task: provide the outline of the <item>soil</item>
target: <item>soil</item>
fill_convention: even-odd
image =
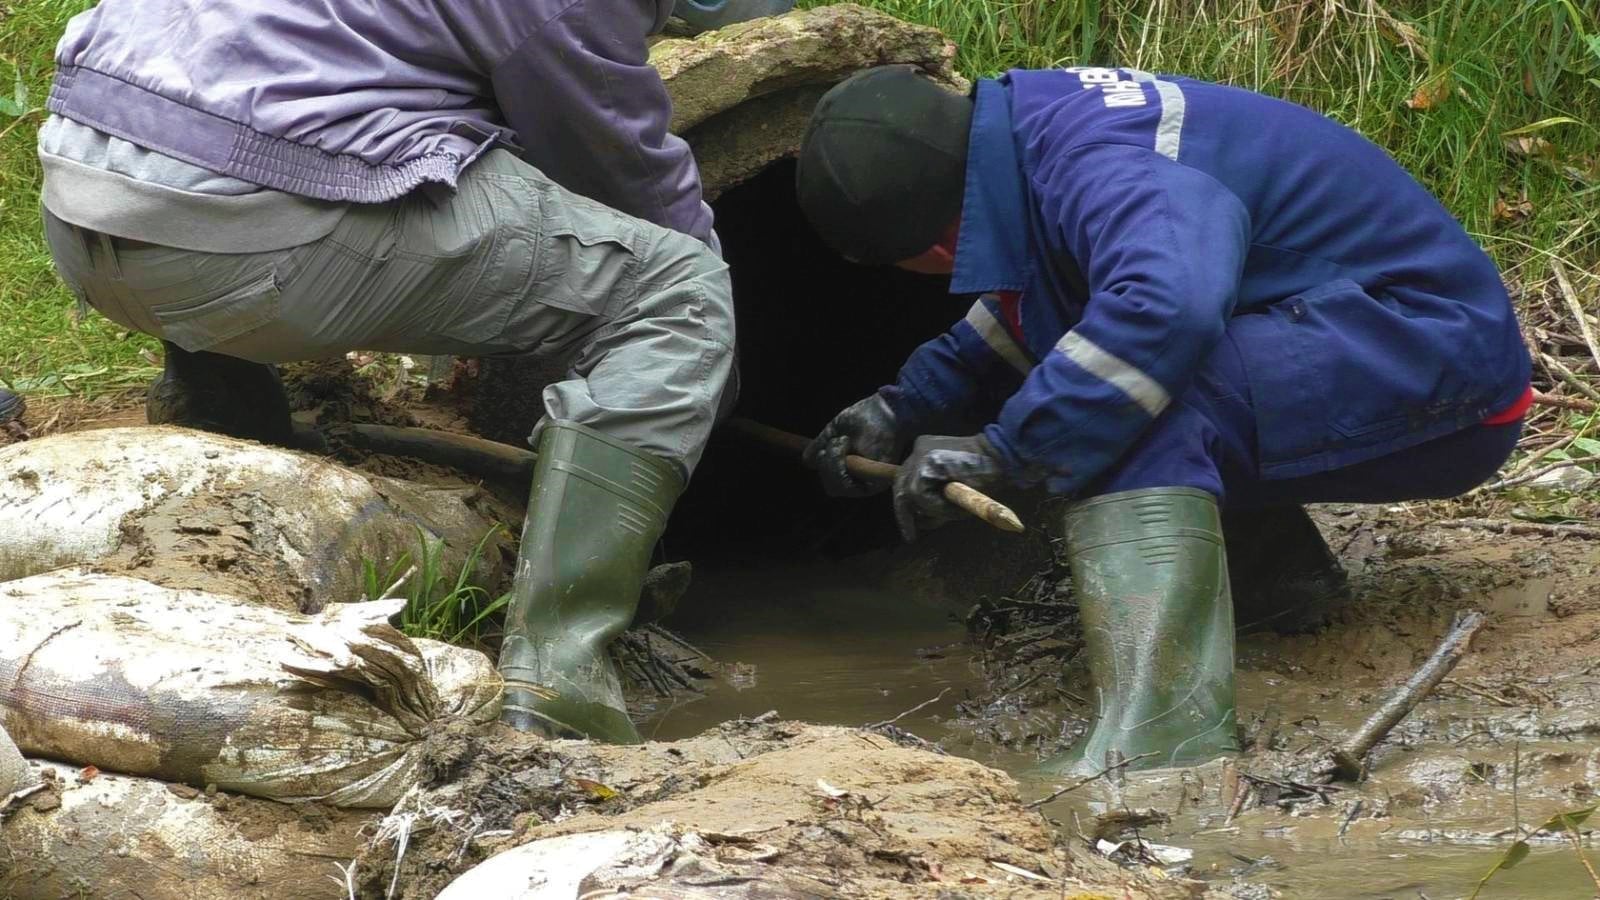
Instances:
[[[1600,791],[1600,544],[1573,537],[1498,534],[1450,525],[1457,507],[1319,508],[1315,519],[1351,576],[1354,600],[1311,635],[1244,635],[1239,642],[1240,705],[1247,754],[1229,765],[1095,782],[1042,808],[1049,821],[1023,809],[1019,800],[1047,795],[1057,786],[1028,776],[1032,761],[1070,745],[1092,713],[1070,592],[1043,539],[997,546],[970,530],[939,533],[919,552],[896,551],[862,568],[828,566],[838,577],[865,584],[863,569],[879,565],[934,618],[955,613],[976,642],[945,646],[918,634],[916,650],[877,647],[845,678],[867,689],[899,698],[910,654],[960,690],[957,698],[873,732],[735,719],[687,741],[618,749],[546,743],[503,731],[436,734],[425,809],[398,867],[402,896],[427,896],[500,849],[568,833],[673,824],[674,834],[712,835],[712,846],[777,849],[765,863],[722,852],[716,864],[774,896],[914,896],[1030,892],[1027,879],[997,870],[996,861],[1040,874],[1059,889],[1062,877],[1152,896],[1189,896],[1206,888],[1232,896],[1316,896],[1352,865],[1367,873],[1340,896],[1386,896],[1410,881],[1440,892],[1470,887],[1513,839],[1512,808],[1529,830],[1554,812],[1590,806]],[[685,623],[648,639],[634,635],[633,653],[664,641],[688,688],[633,661],[630,705],[706,725],[730,719],[730,696],[844,724],[893,718],[914,703],[890,698],[890,713],[863,712],[832,694],[803,702],[784,655],[794,654],[797,673],[813,669],[821,635],[768,646],[724,667],[697,654],[698,572]],[[1472,655],[1371,755],[1369,781],[1307,792],[1290,784],[1319,750],[1349,731],[1427,656],[1457,613],[1473,607],[1491,615]],[[405,424],[471,433],[467,410],[485,408],[471,369],[461,368],[451,386],[389,400],[327,363],[287,377],[303,422]],[[1532,879],[1580,895],[1591,887],[1566,846],[1549,837],[1533,841],[1533,861],[1498,877],[1512,892]],[[1149,876],[1149,858],[1103,859],[1075,835],[1154,841],[1196,850],[1192,864],[1155,866],[1178,880]],[[434,484],[465,483],[459,473],[333,448],[347,464]],[[806,578],[772,567],[723,602],[741,604],[756,591],[771,605],[789,604]],[[356,870],[368,896],[380,896],[396,873],[393,841],[371,845]],[[223,538],[239,523],[229,510],[208,510],[165,531]],[[46,413],[72,430],[122,423],[138,414],[100,408],[91,414]],[[1020,787],[991,768],[894,745],[894,739],[975,758],[1018,774]],[[818,793],[817,778],[872,802],[853,812]],[[860,628],[860,603],[832,589],[824,592],[853,608],[832,627]],[[178,549],[130,539],[153,562],[181,558]],[[496,516],[516,521],[519,496],[497,496]],[[886,611],[874,621],[911,622]],[[839,773],[862,773],[854,787]]]
[[[1600,783],[1600,543],[1570,538],[1503,535],[1453,526],[1448,505],[1420,506],[1321,508],[1314,517],[1350,574],[1355,599],[1320,630],[1302,635],[1257,634],[1240,637],[1238,657],[1243,756],[1226,765],[1096,782],[1045,809],[1063,822],[1093,822],[1111,840],[1139,837],[1199,850],[1194,872],[1270,896],[1387,896],[1411,883],[1432,896],[1466,894],[1516,838],[1515,817],[1529,833],[1554,812],[1594,806]],[[985,688],[958,706],[942,734],[946,747],[1014,761],[1012,767],[1065,748],[1086,728],[1091,710],[1069,592],[1055,574],[1043,573],[1019,597],[981,604],[968,619],[984,633],[978,660]],[[1368,781],[1304,790],[1308,770],[1426,658],[1460,612],[1471,609],[1486,611],[1490,622],[1465,660],[1367,759]],[[1484,896],[1527,896],[1528,885],[1543,885],[1540,896],[1588,897],[1596,888],[1559,834],[1533,840],[1535,864],[1497,877],[1507,891]],[[1160,810],[1137,828],[1119,826],[1113,812]],[[1045,795],[1054,785],[1036,780],[1025,789]]]
[[[671,871],[648,880],[649,896],[742,897],[811,897],[1048,896],[1114,885],[1117,897],[1195,897],[1198,884],[1118,871],[1108,862],[1064,847],[1037,813],[1025,811],[1011,778],[970,761],[899,746],[881,733],[770,721],[738,720],[691,740],[634,747],[593,746],[579,742],[547,742],[498,728],[472,738],[464,761],[458,744],[451,749],[451,781],[434,786],[392,815],[386,824],[413,823],[403,842],[392,828],[356,862],[361,895],[377,897],[398,882],[402,898],[432,897],[459,875],[499,850],[557,836],[617,829],[667,829],[678,835],[692,833],[715,848],[716,890],[708,889],[703,866],[681,880]]]

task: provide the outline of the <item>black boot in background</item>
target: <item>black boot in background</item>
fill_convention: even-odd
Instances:
[[[1285,635],[1311,632],[1326,624],[1351,597],[1346,573],[1302,506],[1228,511],[1222,516],[1237,630],[1244,633],[1269,630]]]
[[[26,405],[23,397],[7,389],[0,388],[0,426],[20,418],[26,410]]]
[[[208,352],[190,352],[164,340],[165,366],[162,375],[152,382],[147,391],[147,421],[154,425],[176,425],[279,446],[291,446],[293,432],[288,399],[275,367]]]

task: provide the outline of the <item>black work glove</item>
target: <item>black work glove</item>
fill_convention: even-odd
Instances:
[[[982,434],[965,437],[924,436],[917,439],[910,455],[902,464],[894,485],[894,504],[896,519],[903,537],[908,542],[916,540],[919,525],[930,528],[961,517],[963,512],[944,498],[943,489],[946,483],[958,482],[987,493],[992,487],[1004,484],[1006,480],[1000,458]]]
[[[887,402],[876,393],[840,411],[807,447],[803,455],[804,463],[818,472],[825,492],[833,497],[862,497],[888,490],[888,484],[864,481],[849,474],[845,462],[846,455],[855,455],[892,464],[899,460],[911,436],[903,434]]]

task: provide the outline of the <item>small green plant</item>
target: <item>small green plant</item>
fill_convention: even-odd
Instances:
[[[492,597],[489,591],[471,582],[491,542],[505,533],[503,526],[495,526],[480,539],[459,570],[452,575],[444,564],[444,543],[433,539],[418,528],[418,550],[406,553],[386,567],[369,559],[362,562],[364,594],[367,600],[381,599],[397,591],[408,601],[400,616],[399,626],[406,635],[474,646],[480,643],[486,623],[505,608],[510,595]]]
[[[1591,806],[1586,808],[1556,813],[1537,829],[1512,844],[1495,864],[1480,880],[1468,900],[1476,900],[1489,882],[1499,871],[1512,869],[1525,860],[1532,852],[1528,839],[1546,832],[1563,836],[1570,841],[1579,860],[1595,883],[1596,889],[1600,891],[1600,877],[1583,852],[1580,826],[1598,810],[1600,806]]]

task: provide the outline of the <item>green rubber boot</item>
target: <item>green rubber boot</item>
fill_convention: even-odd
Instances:
[[[1235,721],[1233,614],[1218,507],[1212,496],[1189,488],[1156,488],[1106,495],[1073,505],[1065,515],[1066,543],[1086,641],[1086,655],[1098,702],[1098,714],[1090,731],[1070,750],[1047,761],[1041,768],[1051,774],[1092,774],[1117,761],[1144,756],[1128,768],[1147,769],[1197,764],[1239,750]]]
[[[617,673],[608,654],[608,646],[633,620],[652,551],[685,484],[673,465],[588,428],[565,422],[551,422],[543,427],[499,666],[507,684],[501,721],[519,730],[540,732],[548,737],[582,737],[610,743],[639,743],[640,737],[626,712]]]

